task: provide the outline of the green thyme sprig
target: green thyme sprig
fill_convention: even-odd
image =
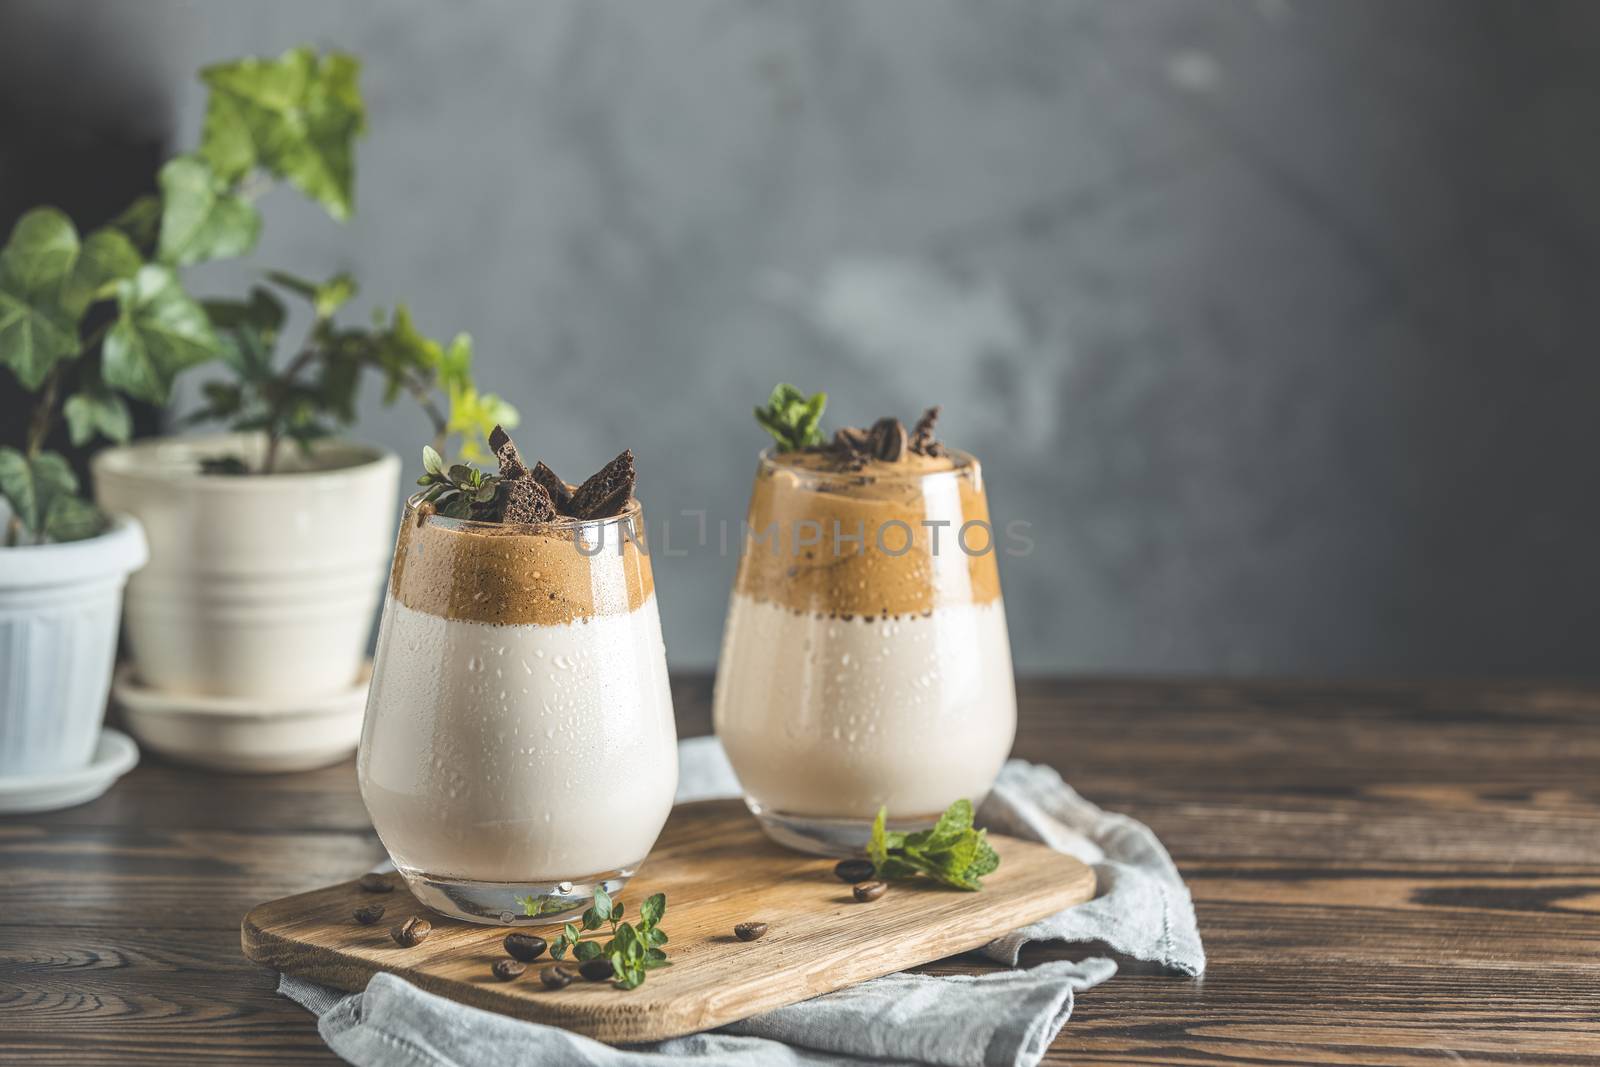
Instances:
[[[641,904],[636,925],[623,920],[624,903],[613,900],[603,888],[597,888],[593,895],[593,905],[583,913],[579,924],[567,923],[562,933],[552,941],[549,950],[552,959],[563,960],[569,950],[580,963],[595,959],[606,959],[612,964],[614,985],[623,989],[633,989],[642,984],[648,971],[670,965],[662,946],[668,942],[668,935],[658,926],[666,910],[666,896],[660,892],[652,895]],[[529,917],[539,915],[542,905],[540,899],[530,896],[518,900]],[[608,925],[610,936],[602,942],[603,933],[590,935]]]
[[[825,439],[819,425],[828,398],[825,393],[816,393],[808,398],[795,386],[783,382],[775,387],[765,408],[757,406],[754,410],[756,421],[776,439],[779,453],[822,445]]]
[[[951,804],[932,829],[910,833],[886,830],[887,808],[880,808],[874,823],[868,854],[878,878],[905,879],[921,874],[954,888],[970,891],[981,890],[981,878],[999,867],[999,856],[986,839],[986,830],[973,828],[974,812],[970,800],[960,799]]]
[[[474,508],[492,503],[498,490],[500,479],[497,475],[487,474],[471,465],[463,463],[446,466],[440,454],[431,446],[423,446],[424,473],[417,478],[417,485],[425,487],[421,500],[434,506],[438,513],[451,517],[467,519],[475,517]]]

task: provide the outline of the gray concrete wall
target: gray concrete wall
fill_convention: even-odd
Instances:
[[[1596,477],[1600,255],[1600,9],[1579,3],[1070,0],[664,0],[443,4],[436,2],[11,2],[0,10],[0,67],[12,111],[193,143],[204,98],[192,74],[203,62],[310,41],[361,55],[372,130],[360,153],[357,220],[341,228],[285,190],[270,195],[263,243],[248,263],[206,276],[221,288],[266,265],[359,275],[367,304],[409,300],[427,330],[475,334],[482,380],[523,407],[525,447],[575,478],[628,444],[641,458],[643,500],[657,521],[689,508],[738,521],[760,437],[748,410],[777,379],[831,392],[835,417],[854,422],[943,401],[948,438],[985,458],[997,518],[1032,521],[1037,551],[1002,564],[1017,660],[1024,671],[1596,673]],[[700,551],[656,563],[670,656],[680,666],[713,663],[734,561]],[[426,432],[419,414],[371,402],[360,435],[413,455]]]

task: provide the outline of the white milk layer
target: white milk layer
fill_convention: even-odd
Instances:
[[[675,729],[660,625],[653,596],[632,612],[559,625],[500,625],[443,618],[411,609],[389,597],[385,607],[358,764],[359,785],[378,834],[397,865],[434,876],[488,882],[557,882],[634,865],[649,852],[671,808],[677,781]]]
[[[934,816],[964,796],[977,803],[988,792],[1012,745],[1016,720],[1014,680],[1002,602],[939,608],[926,617],[849,620],[795,611],[735,593],[730,606],[714,699],[715,728],[746,793],[762,807],[786,815],[872,818],[883,805],[895,820]]]

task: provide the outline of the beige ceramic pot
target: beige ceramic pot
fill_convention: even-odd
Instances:
[[[143,523],[150,547],[150,562],[128,585],[125,603],[127,637],[140,683],[169,694],[295,703],[345,692],[357,683],[388,566],[396,522],[400,460],[382,449],[333,440],[318,443],[308,456],[288,444],[280,472],[269,476],[201,474],[200,460],[229,454],[257,462],[265,447],[264,436],[230,434],[150,440],[104,451],[92,463],[97,499],[104,509],[133,515]]]

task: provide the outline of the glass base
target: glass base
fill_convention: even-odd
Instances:
[[[405,878],[412,893],[421,904],[443,915],[478,924],[506,926],[533,926],[562,923],[590,906],[595,889],[604,888],[608,894],[616,894],[634,874],[638,862],[619,869],[555,882],[484,882],[435,876],[401,867],[397,868]],[[538,914],[528,915],[522,899],[534,897]]]
[[[845,858],[865,855],[870,840],[874,819],[796,815],[765,808],[756,800],[746,797],[746,804],[768,837],[785,848],[814,855]],[[938,815],[906,819],[888,819],[888,829],[907,832],[928,829],[936,823]]]

